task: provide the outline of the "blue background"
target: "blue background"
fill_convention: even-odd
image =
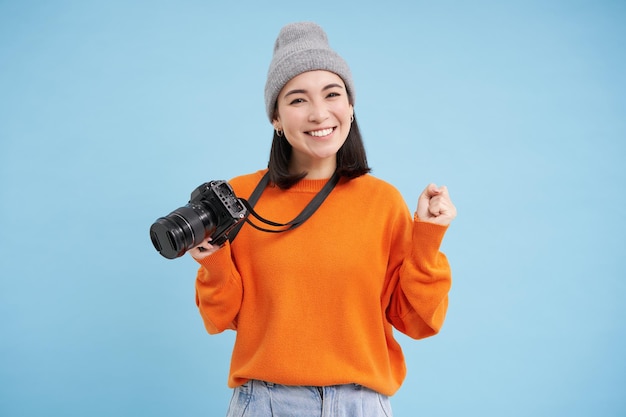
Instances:
[[[405,384],[392,400],[395,416],[626,416],[625,236],[626,230],[626,2],[596,1],[355,2],[347,5],[322,0],[310,3],[287,2],[129,1],[0,1],[0,416],[223,416],[231,394],[225,383],[234,333],[207,336],[194,303],[195,262],[189,257],[168,262],[154,251],[147,235],[151,222],[187,202],[191,190],[206,180],[228,178],[266,167],[272,131],[263,111],[263,87],[274,40],[282,24],[311,19],[325,27],[332,46],[347,59],[355,76],[357,113],[374,174],[396,185],[413,211],[419,194],[429,181],[448,185],[459,213],[442,246],[453,266],[454,280],[448,319],[440,335],[420,342],[398,335],[406,354],[409,372]]]

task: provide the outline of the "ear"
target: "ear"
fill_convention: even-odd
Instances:
[[[283,130],[282,128],[282,124],[278,118],[279,117],[277,117],[272,120],[272,124],[275,130]]]

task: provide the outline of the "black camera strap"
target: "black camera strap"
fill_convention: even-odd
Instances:
[[[292,220],[286,223],[279,223],[268,220],[264,218],[254,211],[254,206],[269,183],[269,170],[259,182],[248,200],[240,199],[252,216],[261,222],[269,226],[278,227],[282,229],[270,229],[259,226],[250,221],[249,216],[245,221],[258,230],[273,233],[279,233],[294,229],[302,224],[311,217],[338,183],[340,176],[336,171],[325,185],[298,215]],[[243,221],[229,233],[229,240],[232,242],[243,225]]]

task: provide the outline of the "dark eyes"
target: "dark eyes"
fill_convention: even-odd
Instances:
[[[295,98],[289,103],[292,105],[303,103],[306,101],[304,98]],[[329,92],[326,96],[326,98],[331,98],[340,97],[341,95],[341,93],[337,92]]]

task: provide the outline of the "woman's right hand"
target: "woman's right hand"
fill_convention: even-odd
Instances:
[[[188,251],[195,260],[199,261],[211,255],[221,248],[218,246],[210,244],[213,238],[209,238],[193,248]]]

